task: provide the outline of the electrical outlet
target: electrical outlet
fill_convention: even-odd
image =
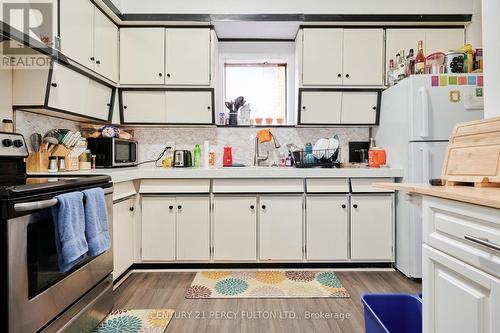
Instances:
[[[165,145],[167,147],[172,150],[176,149],[175,148],[175,142],[171,141],[170,142],[166,142]]]

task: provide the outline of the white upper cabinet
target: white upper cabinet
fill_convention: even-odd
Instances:
[[[341,85],[343,74],[342,64],[343,50],[343,29],[303,29],[303,39],[302,78],[303,85]]]
[[[212,91],[166,91],[166,123],[210,124],[213,123],[212,98]]]
[[[304,28],[302,36],[302,85],[307,86],[378,86],[383,84],[383,65],[384,33],[383,29],[346,29],[324,28]]]
[[[165,32],[165,28],[120,28],[120,84],[164,84]]]
[[[94,6],[90,0],[60,0],[60,26],[61,48],[62,53],[79,63],[93,70],[94,64],[92,60],[94,56],[94,47],[93,43],[94,35]]]
[[[166,74],[165,83],[168,85],[210,85],[211,52],[210,29],[202,28],[198,29],[192,28],[185,29],[179,28],[173,29],[166,29],[165,37],[166,39],[166,53],[165,62]]]
[[[343,48],[343,85],[362,85],[377,86],[383,84],[383,67],[384,33],[383,29],[344,29]]]
[[[88,79],[87,92],[87,97],[85,103],[84,115],[88,117],[100,119],[104,120],[108,120],[109,116],[112,91],[112,88],[108,87],[90,79]]]
[[[301,95],[300,116],[300,124],[339,124],[341,119],[342,99],[342,91],[302,91]]]
[[[95,14],[94,23],[95,21],[94,37],[95,53],[94,51],[95,71],[105,77],[115,82],[118,82],[118,27],[98,9],[95,9]]]
[[[74,113],[83,114],[85,113],[86,95],[90,79],[64,66],[54,63],[50,85],[50,89],[48,103],[49,107]],[[111,96],[109,95],[109,101]]]
[[[343,92],[342,97],[342,103],[341,124],[376,124],[377,110],[378,92],[358,92],[350,91],[348,92]]]
[[[118,81],[118,28],[113,22],[88,0],[60,0],[60,26],[61,48],[61,52],[71,59],[109,79],[116,82]]]
[[[455,50],[463,46],[465,42],[465,29],[430,29],[426,31],[426,36],[424,50],[426,56],[433,53],[438,52],[447,52],[451,50]]]
[[[123,123],[165,123],[167,119],[166,116],[166,95],[164,91],[122,91],[123,116]]]

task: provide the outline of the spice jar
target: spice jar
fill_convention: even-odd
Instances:
[[[4,132],[13,133],[14,131],[13,125],[13,121],[9,119],[3,119],[2,122],[2,127],[1,131]]]

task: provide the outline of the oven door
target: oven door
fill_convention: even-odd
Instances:
[[[28,214],[8,220],[8,252],[9,332],[33,332],[38,331],[91,289],[112,272],[112,248],[98,256],[85,259],[66,273],[60,273],[58,265],[58,258],[55,243],[55,235],[51,209],[57,202],[54,198],[40,201],[26,202],[14,205],[15,210],[27,212]],[[107,207],[110,237],[112,234],[112,197],[113,187],[104,189]]]

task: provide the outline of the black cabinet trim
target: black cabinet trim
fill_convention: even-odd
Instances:
[[[379,125],[382,93],[383,89],[379,88],[362,88],[358,89],[354,88],[299,88],[298,93],[298,115],[297,125],[299,126],[303,125],[310,126],[326,126],[333,127],[356,126],[375,126]],[[332,123],[302,123],[301,119],[302,103],[302,92],[377,92],[377,102],[376,119],[375,123],[340,123],[336,124]]]
[[[215,125],[215,92],[214,88],[172,88],[166,87],[150,88],[146,88],[134,87],[132,88],[119,88],[118,91],[119,106],[120,118],[120,123],[124,125],[147,125],[149,126],[154,125],[158,126],[167,125],[176,126],[174,125],[185,126],[214,125]],[[137,122],[126,122],[124,118],[123,91],[140,91],[144,92],[153,91],[193,91],[197,92],[206,91],[211,92],[211,107],[212,123],[177,123]]]

